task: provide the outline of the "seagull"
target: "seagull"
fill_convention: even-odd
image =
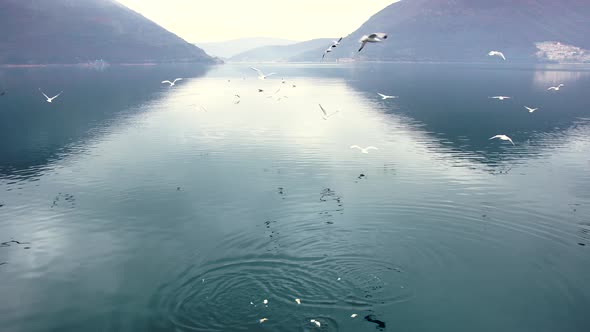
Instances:
[[[377,150],[379,149],[373,146],[370,146],[365,148],[361,148],[361,147],[357,145],[353,145],[349,148],[353,149],[357,149],[359,150],[364,154],[368,154],[369,152],[369,150]]]
[[[263,304],[267,305],[268,304],[268,300],[266,299],[264,299]]]
[[[333,45],[332,43],[331,48],[336,48],[338,45],[339,47],[339,45],[343,38],[341,38],[343,37],[339,38],[339,40],[335,41],[333,41]]]
[[[337,113],[339,113],[339,110],[336,111],[330,114],[328,114],[326,110],[323,108],[321,104],[319,104],[319,106],[323,114],[322,118],[325,120],[327,120],[331,117]]]
[[[532,108],[525,106],[524,107],[530,112],[528,113],[532,113],[538,110],[540,108]]]
[[[166,80],[161,82],[161,84],[165,84],[166,83],[170,85],[170,87],[175,86],[176,82],[179,81],[183,80],[183,78],[175,78],[177,79],[173,79],[175,80],[171,82],[172,81]]]
[[[491,97],[488,98],[492,99],[497,99],[501,101],[505,100],[506,99],[511,99],[511,97],[505,96],[495,96]]]
[[[506,59],[503,53],[499,51],[490,51],[488,54],[488,56],[498,56],[502,58],[503,60],[507,60]]]
[[[546,90],[550,91],[551,90],[555,91],[559,91],[562,86],[563,88],[564,84],[560,84],[557,86],[550,87]]]
[[[261,323],[263,323],[269,320],[267,318],[263,318],[258,321]]]
[[[301,304],[301,300],[297,298],[296,300],[295,298],[295,302],[298,304]]]
[[[393,96],[385,95],[380,93],[376,93],[380,96],[381,96],[382,100],[393,99],[398,98],[397,96]]]
[[[59,94],[58,94],[50,98],[51,97],[49,97],[39,89],[39,90],[43,95],[46,99],[46,100],[48,103],[52,103],[53,100],[60,96],[63,92],[62,90]]]
[[[355,318],[359,315],[356,314],[353,314],[349,317],[354,318]]]
[[[317,327],[321,327],[321,323],[318,321],[314,319],[313,319],[311,320],[310,321],[310,322],[315,324]]]
[[[496,135],[492,137],[488,140],[496,139],[497,138],[504,141],[509,141],[514,145],[515,145],[511,138],[505,135]]]
[[[362,44],[358,51],[359,52],[364,48],[367,43],[375,43],[384,41],[388,37],[387,34],[383,33],[374,33],[370,35],[365,35],[358,41]]]
[[[277,73],[271,73],[267,75],[266,75],[261,71],[259,69],[252,67],[250,67],[250,68],[258,73],[258,77],[260,80],[264,80],[269,77],[276,74]]]

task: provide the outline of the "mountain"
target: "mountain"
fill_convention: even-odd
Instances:
[[[341,45],[331,54],[330,58],[354,58],[372,60],[417,61],[482,62],[497,62],[502,60],[486,56],[490,50],[501,50],[511,62],[535,62],[552,60],[546,55],[562,49],[590,49],[590,2],[586,0],[442,0],[402,0],[387,7],[373,16],[357,30],[344,39]],[[368,45],[361,53],[357,52],[359,45],[358,41],[362,35],[385,31],[390,36],[384,43]],[[542,49],[547,43],[554,46],[548,51]]]
[[[205,50],[208,54],[224,58],[229,58],[235,55],[260,47],[274,45],[289,45],[297,43],[297,41],[276,38],[256,37],[244,38],[231,40],[222,42],[200,43],[195,43],[195,45]]]
[[[202,50],[133,11],[112,0],[0,0],[0,29],[2,33],[0,40],[0,64],[55,64],[78,63],[101,59],[111,63],[180,62],[214,62],[213,58],[209,56]]]
[[[240,62],[277,62],[300,61],[313,61],[321,58],[323,51],[329,47],[334,38],[324,38],[320,39],[315,39],[290,45],[285,45],[265,46],[241,53],[230,58],[229,61]],[[321,49],[319,53],[314,51]],[[315,53],[315,57],[311,56]]]

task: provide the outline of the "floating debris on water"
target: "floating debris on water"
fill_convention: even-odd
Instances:
[[[586,244],[584,243],[580,243],[582,242],[578,243],[578,245],[582,246],[586,246]]]

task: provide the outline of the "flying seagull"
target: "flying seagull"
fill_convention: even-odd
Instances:
[[[339,113],[339,110],[336,111],[330,114],[328,114],[326,110],[323,108],[321,104],[319,104],[319,106],[323,114],[322,118],[325,120],[327,120],[331,117],[337,113]]]
[[[357,145],[353,145],[349,148],[353,149],[357,149],[359,150],[364,154],[368,154],[369,152],[369,150],[377,150],[379,149],[373,146],[371,146],[364,148],[363,148]]]
[[[183,80],[183,78],[177,78],[172,81],[172,82],[168,80],[162,81],[161,84],[165,84],[166,83],[170,85],[170,87],[175,86],[176,82],[179,81]]]
[[[504,60],[506,60],[506,58],[502,52],[498,51],[490,51],[488,54],[488,56],[496,56],[500,57]]]
[[[528,113],[532,113],[538,110],[540,108],[532,108],[525,106],[524,107],[530,112]]]
[[[264,80],[269,77],[276,74],[277,73],[271,73],[267,75],[266,75],[261,71],[259,69],[252,67],[250,67],[250,68],[258,73],[258,77],[260,80]]]
[[[263,323],[269,320],[267,318],[263,318],[258,321],[261,323]]]
[[[560,84],[557,86],[553,86],[548,88],[547,90],[549,91],[553,90],[554,91],[559,91],[562,86],[563,88],[564,84]]]
[[[506,99],[511,99],[511,97],[505,96],[495,96],[491,97],[488,98],[492,99],[497,99],[501,101],[505,100]]]
[[[398,98],[397,96],[393,96],[385,95],[380,93],[376,93],[380,96],[381,96],[382,100],[393,99]]]
[[[331,48],[336,48],[338,45],[339,47],[339,45],[343,38],[341,38],[343,37],[339,38],[339,40],[335,41],[333,41],[333,45],[332,43]]]
[[[49,97],[43,92],[39,89],[39,90],[43,95],[46,99],[46,102],[51,103],[52,103],[52,101],[60,96],[63,92],[62,90],[59,94],[58,94],[50,98],[51,97]]]
[[[511,138],[505,135],[496,135],[492,137],[488,140],[497,139],[495,138],[505,141],[509,141],[514,145],[515,145]]]
[[[364,48],[367,43],[375,43],[384,41],[388,37],[387,34],[383,33],[374,33],[370,35],[363,35],[359,41],[361,44],[361,46],[358,51],[359,52]]]

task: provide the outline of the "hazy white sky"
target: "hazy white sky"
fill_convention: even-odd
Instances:
[[[302,41],[314,38],[344,36],[354,31],[371,16],[397,0],[371,0],[359,1],[337,0],[116,0],[190,42],[222,41],[241,37],[275,37]]]

